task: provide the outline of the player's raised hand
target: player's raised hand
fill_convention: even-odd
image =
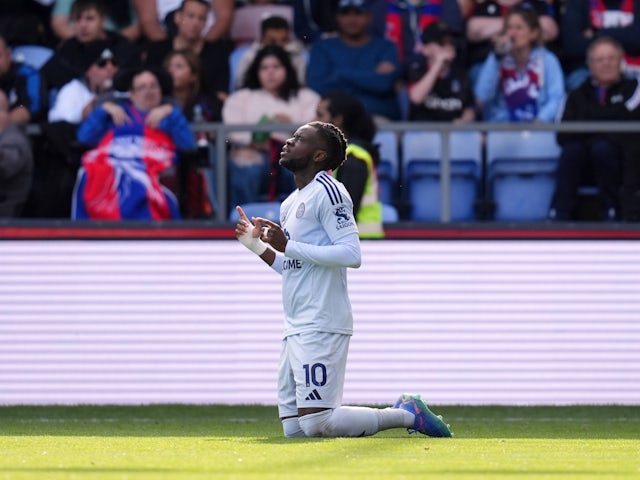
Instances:
[[[251,222],[248,218],[243,210],[240,206],[236,206],[236,209],[240,217],[236,225],[235,231],[235,235],[238,240],[250,250],[260,256],[267,248],[266,244],[260,240],[260,226]]]
[[[236,206],[236,210],[240,217],[236,225],[236,236],[238,239],[242,235],[251,231],[251,235],[256,238],[260,236],[260,228],[250,221],[243,210],[240,206]]]
[[[255,223],[261,226],[260,231],[260,239],[267,243],[276,250],[284,253],[288,240],[280,225],[264,218],[254,218]]]

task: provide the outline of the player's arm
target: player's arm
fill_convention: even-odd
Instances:
[[[326,266],[337,266],[359,268],[361,261],[361,255],[359,237],[357,231],[348,234],[336,240],[333,244],[320,246],[288,240],[280,226],[272,221],[261,218],[255,218],[255,223],[262,226],[259,230],[259,238],[263,240],[276,250],[285,254],[286,257]]]
[[[312,263],[325,266],[335,266],[357,268],[361,265],[361,253],[358,232],[353,232],[335,241],[332,245],[320,246],[293,241],[289,241],[284,253],[287,257]]]

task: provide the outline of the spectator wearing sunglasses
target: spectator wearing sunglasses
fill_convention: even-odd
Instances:
[[[48,117],[49,122],[65,121],[74,124],[78,124],[86,118],[95,106],[97,97],[113,91],[113,80],[119,69],[119,63],[111,50],[107,48],[102,50],[86,68],[83,76],[74,79],[64,85],[60,90],[49,112]]]
[[[117,32],[105,30],[106,13],[104,3],[99,0],[75,0],[72,5],[71,14],[75,30],[74,36],[62,42],[52,57],[41,69],[49,89],[57,90],[67,83],[76,78],[82,77],[85,73],[87,65],[93,63],[96,57],[96,51],[101,52],[108,48],[124,67],[140,65],[140,51],[126,38]]]

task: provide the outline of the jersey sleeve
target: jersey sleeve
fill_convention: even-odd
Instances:
[[[328,175],[320,175],[316,180],[323,186],[318,197],[316,216],[330,243],[319,245],[289,240],[285,252],[287,257],[327,266],[339,266],[355,268],[360,267],[361,255],[357,226],[353,211],[352,200],[343,185],[336,181]]]
[[[320,203],[318,210],[318,219],[330,240],[333,244],[341,237],[354,232],[358,233],[357,225],[353,209],[353,202],[348,192],[345,187],[332,179],[328,176],[322,176],[317,179],[323,186],[327,194]]]
[[[294,259],[325,266],[358,268],[361,263],[361,253],[359,239],[357,232],[343,236],[334,243],[330,245],[321,246],[292,241],[288,241],[285,253],[286,256]],[[273,265],[274,270],[278,271]]]

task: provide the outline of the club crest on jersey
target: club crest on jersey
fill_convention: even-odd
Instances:
[[[342,205],[338,207],[334,210],[334,214],[337,218],[337,230],[339,230],[355,225],[348,213],[346,207]]]
[[[302,203],[298,206],[296,213],[296,218],[301,218],[303,215],[305,211],[305,205],[306,204]]]

